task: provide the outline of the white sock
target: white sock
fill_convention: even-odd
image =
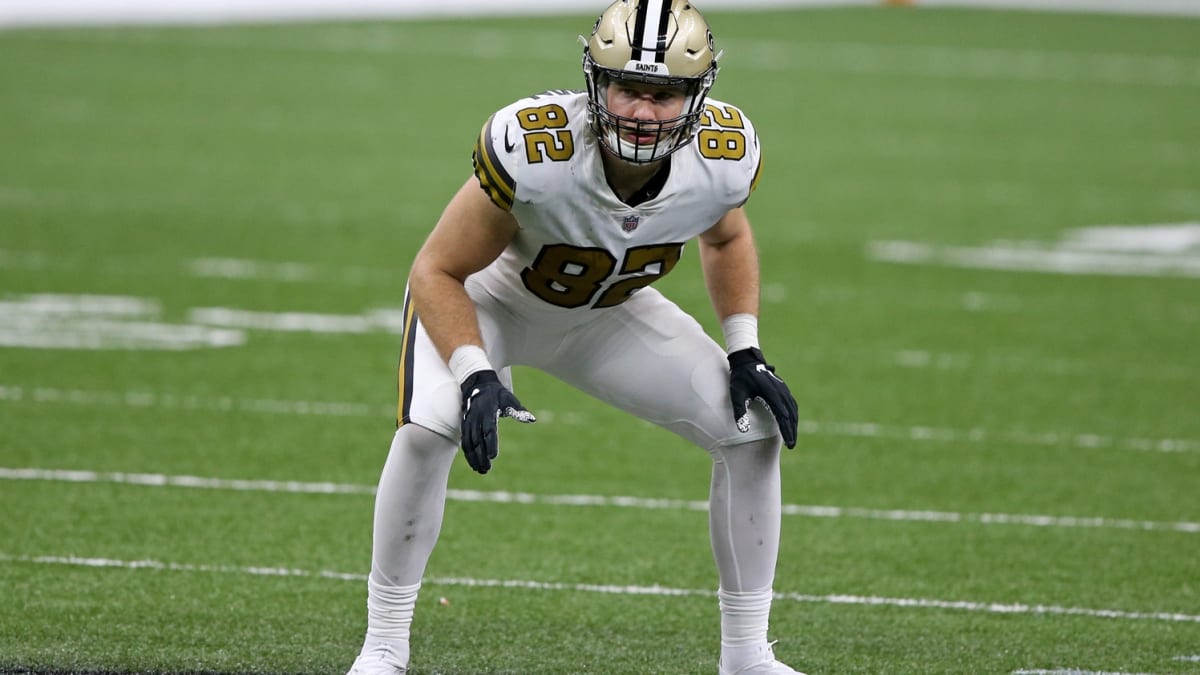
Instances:
[[[367,639],[395,644],[408,642],[410,635],[410,627],[413,619],[420,583],[406,586],[390,586],[377,582],[373,573],[368,579],[368,616]]]
[[[717,591],[721,616],[721,642],[723,652],[729,648],[759,647],[767,642],[768,624],[773,595],[771,588],[745,592],[734,592],[721,589]]]
[[[757,663],[769,660],[770,646],[767,640],[768,623],[773,591],[769,588],[757,591],[745,592],[734,592],[718,589],[718,596],[721,615],[721,649],[720,662],[725,669],[735,670]]]

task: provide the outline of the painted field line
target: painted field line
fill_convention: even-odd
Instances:
[[[996,243],[984,246],[956,246],[907,241],[873,241],[868,244],[867,256],[872,259],[896,264],[937,265],[958,268],[1079,275],[1200,278],[1200,255],[1188,254],[1173,255],[1077,250],[1034,244],[1010,244]]]
[[[1137,86],[1200,87],[1200,60],[1190,56],[1120,52],[1099,52],[945,45],[903,45],[854,42],[803,42],[729,36],[720,42],[740,65],[766,70],[864,75],[897,75],[952,79],[1115,84]],[[157,31],[71,31],[37,36],[39,40],[133,44],[171,44],[210,48],[353,54],[407,54],[463,56],[526,61],[563,61],[562,33],[542,30],[506,31],[452,27],[456,40],[428,39],[430,28],[417,24],[397,24],[388,26],[350,27],[333,26],[304,41],[261,40],[220,32],[181,34]]]
[[[207,257],[191,259],[186,264],[187,272],[195,277],[243,280],[263,280],[282,283],[338,282],[356,286],[373,283],[382,284],[395,284],[396,270],[379,267],[353,266],[333,266],[291,261],[280,262],[238,258]]]
[[[845,518],[873,520],[1043,527],[1108,529],[1175,532],[1194,534],[1200,533],[1200,522],[1174,521],[1150,521],[1112,518],[990,513],[966,513],[925,510],[879,509],[818,505],[783,504],[783,515],[816,518]],[[0,467],[0,480],[25,480],[54,482],[122,484],[155,487],[176,487],[221,490],[288,493],[374,495],[375,487],[370,485],[318,482],[225,479],[180,475]],[[657,510],[707,512],[708,501],[577,494],[546,495],[520,492],[448,489],[448,500],[464,502],[589,507],[612,507]]]
[[[1012,671],[1011,675],[1156,675],[1151,673],[1135,673],[1085,670],[1081,669],[1067,668],[1069,669],[1024,669]]]
[[[1176,364],[1160,366],[1127,365],[1121,368],[1109,362],[1101,366],[1096,366],[1083,360],[1064,358],[1041,358],[1019,353],[989,353],[982,355],[963,352],[945,352],[937,353],[916,349],[906,349],[893,352],[892,361],[896,366],[912,369],[929,369],[941,371],[964,371],[974,369],[992,369],[1006,372],[1023,371],[1056,376],[1069,376],[1086,377],[1115,374],[1125,378],[1193,382],[1200,376],[1200,370]]]
[[[0,467],[0,480],[33,480],[55,482],[121,484],[154,487],[175,487],[235,491],[318,494],[347,494],[374,495],[376,487],[368,485],[343,484],[328,482],[314,482],[204,478],[195,476],[116,472],[98,472],[83,470],[48,470],[32,468],[14,468]]]
[[[28,401],[36,403],[58,403],[91,406],[110,406],[136,408],[158,408],[170,410],[187,410],[217,412],[240,412],[307,416],[358,417],[395,417],[395,405],[374,409],[366,404],[353,402],[262,399],[165,394],[145,391],[125,391],[66,389],[47,387],[25,387],[0,384],[0,401]]]
[[[803,603],[870,606],[886,606],[916,609],[936,609],[1003,614],[1056,615],[1135,621],[1160,621],[1180,623],[1200,623],[1200,615],[1166,612],[1146,612],[1036,604],[944,600],[923,598],[900,598],[846,594],[814,594],[775,592],[775,600]],[[258,576],[328,579],[365,582],[367,575],[326,570],[314,571],[292,568],[174,563],[148,559],[131,561],[73,556],[42,556],[14,555],[0,552],[0,562],[102,568],[232,574]],[[537,581],[533,580],[454,577],[428,577],[423,580],[423,585],[598,593],[611,595],[716,598],[716,591],[708,589],[691,589],[661,586],[613,585]]]
[[[739,62],[745,60],[758,69],[876,75],[886,74],[970,80],[1007,80],[1043,82],[1094,83],[1152,86],[1200,86],[1200,60],[1187,56],[1136,54],[1132,53],[998,48],[981,46],[921,45],[894,45],[846,42],[791,42],[772,40],[747,41],[736,38],[724,41]]]
[[[980,428],[961,429],[921,425],[905,426],[871,422],[800,420],[798,430],[800,434],[814,436],[867,438],[883,440],[968,444],[997,443],[1028,446],[1057,447],[1063,446],[1092,450],[1107,449],[1160,453],[1200,452],[1200,440],[1179,438],[1118,437],[1088,432],[991,431]],[[314,416],[394,418],[396,407],[388,405],[374,409],[369,405],[354,402],[237,398],[166,394],[144,391],[116,391],[69,389],[7,385],[0,381],[0,403],[25,401],[40,403],[221,412],[235,412]],[[550,421],[560,414],[562,424],[582,424],[587,416],[570,412],[537,410],[538,417]]]

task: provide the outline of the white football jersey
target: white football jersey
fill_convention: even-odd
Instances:
[[[535,367],[593,396],[709,449],[765,438],[778,432],[769,411],[753,405],[751,431],[745,434],[735,423],[729,396],[729,368],[724,351],[692,317],[649,285],[676,266],[684,245],[748,199],[758,176],[761,155],[752,125],[736,107],[710,99],[697,138],[670,156],[670,173],[657,195],[633,207],[619,200],[607,184],[598,142],[587,124],[585,93],[552,92],[521,100],[495,113],[484,126],[475,149],[475,175],[493,202],[513,213],[521,228],[497,261],[466,280],[487,355],[509,387],[509,365]],[[416,423],[449,438],[459,438],[461,389],[407,301],[406,327],[399,368],[399,424]]]
[[[600,309],[617,305],[673,269],[686,242],[713,226],[726,212],[746,202],[757,181],[761,156],[757,136],[748,118],[734,106],[709,98],[696,139],[670,156],[670,174],[658,195],[633,207],[619,200],[606,181],[599,144],[587,121],[587,96],[584,92],[552,91],[517,101],[495,113],[484,126],[474,150],[475,174],[494,203],[513,213],[521,228],[503,254],[480,276],[500,301],[544,312],[550,309]]]

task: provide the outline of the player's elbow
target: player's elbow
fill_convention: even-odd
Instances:
[[[422,252],[417,255],[411,268],[408,282],[410,290],[416,295],[423,295],[428,291],[449,283],[464,284],[467,274],[457,274],[445,265],[438,261],[436,257]]]

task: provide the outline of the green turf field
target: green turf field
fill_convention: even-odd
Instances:
[[[725,61],[714,96],[740,105],[756,123],[765,148],[764,176],[750,205],[764,264],[762,345],[801,402],[801,445],[784,456],[784,532],[771,634],[781,659],[811,673],[1200,673],[1200,19],[926,10],[845,9],[710,15]],[[473,139],[492,110],[541,89],[583,86],[576,35],[591,28],[591,16],[516,20],[196,28],[24,30],[0,34],[0,672],[340,673],[352,662],[363,633],[373,490],[394,426],[397,320],[409,261],[446,201],[469,174]],[[531,371],[517,371],[517,391],[540,423],[502,427],[502,457],[485,478],[457,462],[442,540],[432,559],[414,627],[412,673],[716,673],[718,616],[706,520],[707,454]],[[660,287],[715,331],[693,247]]]

